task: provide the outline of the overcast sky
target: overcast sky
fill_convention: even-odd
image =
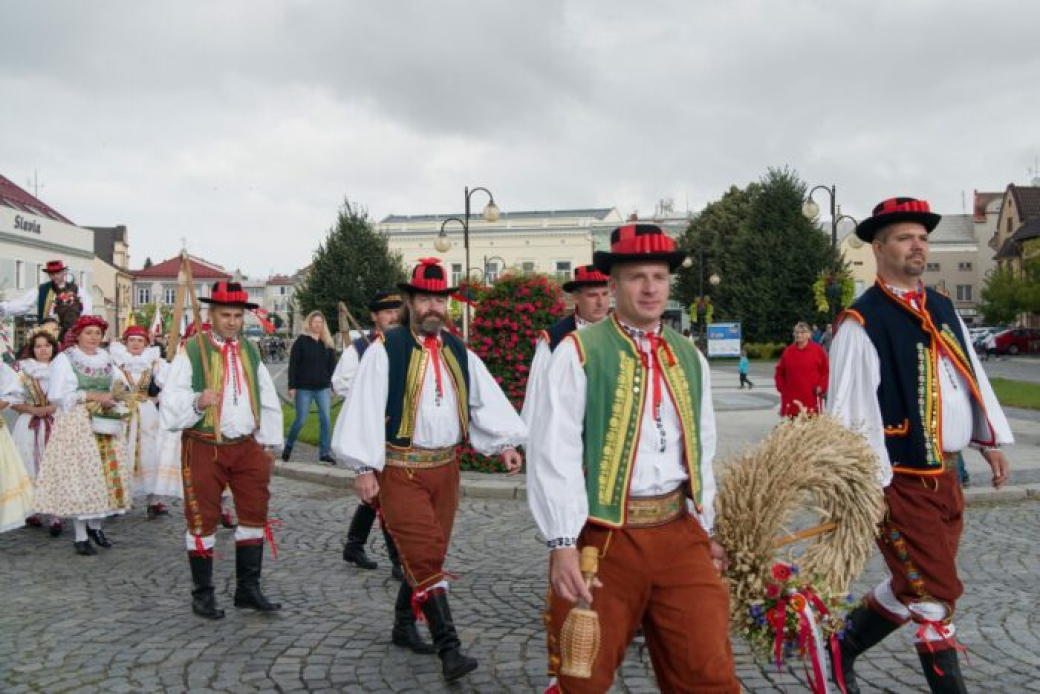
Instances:
[[[836,184],[844,212],[861,218],[882,198],[902,193],[927,198],[939,212],[960,213],[974,190],[1002,190],[1009,182],[1028,183],[1040,149],[1040,2],[764,0],[625,2],[617,0],[434,1],[231,0],[181,2],[0,0],[0,99],[0,172],[22,185],[38,169],[41,198],[80,225],[128,225],[133,266],[172,256],[185,236],[191,252],[250,273],[291,272],[308,263],[345,196],[366,206],[371,215],[460,212],[464,185],[488,186],[503,210],[604,206],[650,214],[661,197],[696,211],[734,184],[744,185],[772,166],[791,166],[810,184]]]

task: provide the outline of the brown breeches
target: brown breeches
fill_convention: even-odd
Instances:
[[[410,469],[388,466],[377,474],[380,487],[379,504],[384,524],[397,546],[407,581],[416,590],[424,590],[445,578],[443,567],[452,533],[454,520],[458,505],[460,477],[458,464],[454,461],[434,468]]]
[[[182,472],[184,487],[184,508],[189,531],[200,538],[215,534],[221,513],[221,497],[225,488],[230,488],[239,524],[244,527],[262,528],[266,524],[270,494],[269,487],[272,465],[269,457],[255,440],[250,438],[232,444],[216,445],[184,434],[182,438]]]
[[[955,466],[935,478],[895,473],[891,484],[884,490],[887,510],[878,544],[892,577],[891,587],[896,598],[906,606],[924,602],[938,603],[946,607],[946,622],[952,617],[956,601],[963,594],[963,586],[958,576],[956,558],[963,527],[964,501]]]
[[[708,536],[693,517],[687,515],[658,527],[614,530],[591,525],[584,527],[578,542],[579,548],[589,545],[599,547],[601,555],[598,577],[604,586],[593,589],[593,608],[600,618],[602,642],[591,679],[579,679],[559,675],[559,634],[572,604],[549,592],[549,606],[545,618],[548,633],[550,674],[557,676],[563,693],[607,692],[638,627],[642,627],[659,687],[666,694],[727,694],[739,692],[729,635],[729,600],[727,591],[712,563]]]

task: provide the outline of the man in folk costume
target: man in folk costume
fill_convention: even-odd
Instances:
[[[537,401],[539,388],[547,370],[552,353],[566,335],[599,322],[605,318],[609,310],[610,302],[610,294],[607,286],[609,278],[597,270],[594,265],[578,266],[574,272],[574,278],[562,285],[563,290],[571,294],[575,309],[573,314],[567,316],[540,333],[527,381],[522,416],[526,424],[530,425],[533,417],[533,408],[530,404]]]
[[[956,569],[957,549],[963,526],[963,495],[957,479],[957,454],[967,446],[977,447],[993,470],[993,486],[999,488],[1008,480],[1008,461],[998,447],[1013,443],[1012,433],[968,338],[968,331],[949,299],[920,285],[928,254],[928,235],[941,221],[924,200],[903,197],[886,200],[875,207],[872,216],[857,226],[856,235],[874,248],[878,279],[841,317],[831,349],[830,410],[850,428],[862,433],[878,456],[879,477],[885,489],[887,511],[880,528],[879,546],[891,575],[866,596],[852,613],[841,646],[841,668],[850,694],[859,692],[853,669],[855,658],[907,622],[915,622],[917,649],[931,692],[966,692],[958,661],[953,618],[956,601],[964,591]]]
[[[546,619],[552,692],[607,692],[637,627],[643,628],[660,690],[667,692],[739,692],[728,633],[728,595],[719,574],[728,562],[725,550],[711,539],[716,488],[713,471],[716,437],[707,362],[689,340],[662,324],[673,273],[686,255],[658,226],[635,222],[612,231],[611,251],[594,254],[595,266],[608,277],[616,308],[610,319],[567,335],[555,350],[534,409],[529,450],[528,491],[532,513],[550,550],[550,588]],[[574,602],[581,599],[590,604],[602,623],[601,646],[589,680],[562,675],[559,646],[562,626]],[[599,549],[599,582],[589,591],[579,570],[579,549],[589,546]]]
[[[21,297],[8,302],[0,302],[0,317],[4,316],[35,315],[37,323],[42,323],[44,319],[54,316],[58,319],[62,337],[81,315],[89,315],[92,311],[92,306],[87,292],[68,279],[68,267],[60,260],[47,261],[44,270],[48,276],[49,280],[30,290]]]
[[[369,345],[377,341],[382,334],[399,325],[402,302],[399,292],[379,291],[369,304],[370,316],[373,328],[369,333],[358,337],[343,351],[332,377],[332,387],[335,394],[347,400],[361,359]],[[377,563],[369,558],[365,550],[370,532],[376,518],[377,509],[361,500],[352,518],[342,556],[345,562],[352,563],[362,569],[377,569]],[[392,567],[392,574],[395,579],[403,581],[404,577],[397,551],[389,534],[383,526],[383,534]],[[333,442],[350,437],[343,424],[345,418],[339,417],[333,432]],[[432,647],[424,652],[433,653]]]
[[[259,589],[265,536],[271,537],[268,521],[269,483],[274,457],[272,451],[283,444],[282,411],[272,379],[253,343],[240,337],[245,310],[255,308],[239,283],[220,281],[214,284],[210,297],[199,299],[209,305],[210,330],[187,342],[184,351],[178,354],[166,375],[160,409],[162,426],[169,430],[182,430],[182,466],[185,514],[188,525],[186,540],[194,587],[192,607],[195,614],[212,619],[222,618],[225,612],[217,607],[212,579],[215,532],[221,516],[221,495],[226,485],[231,491],[239,523],[235,533],[237,585],[233,604],[265,612],[280,610],[280,604],[270,602]]]
[[[406,577],[395,603],[394,643],[410,646],[418,640],[410,604],[425,616],[442,664],[442,675],[451,682],[476,669],[477,661],[463,654],[449,607],[447,574],[444,565],[459,499],[460,475],[456,448],[466,440],[482,455],[499,455],[510,474],[518,471],[523,460],[515,448],[525,441],[526,427],[479,357],[445,329],[448,297],[456,288],[448,286],[446,272],[437,259],[421,259],[407,283],[399,284],[409,313],[409,324],[387,332],[368,347],[359,367],[344,415],[345,436],[333,441],[334,454],[356,468],[355,490],[363,502],[378,502],[383,520],[398,549]]]

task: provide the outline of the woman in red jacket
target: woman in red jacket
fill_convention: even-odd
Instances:
[[[811,335],[808,325],[800,321],[793,329],[794,343],[786,348],[776,366],[775,373],[775,381],[776,387],[781,396],[781,415],[785,417],[797,416],[803,409],[810,413],[818,413],[822,407],[822,400],[826,393],[829,376],[829,363],[827,354],[821,347],[810,339]]]

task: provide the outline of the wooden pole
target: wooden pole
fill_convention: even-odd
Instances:
[[[187,291],[190,298],[195,328],[195,336],[200,349],[200,359],[203,369],[204,381],[208,386],[210,382],[210,376],[209,361],[206,357],[206,352],[202,328],[201,311],[195,288],[188,255],[186,251],[181,252],[181,272],[186,282]],[[222,435],[220,429],[219,417],[215,422],[214,431],[215,439],[218,443],[222,442]]]
[[[773,544],[774,549],[778,549],[796,542],[823,534],[834,530],[838,525],[834,522],[830,522],[808,528],[775,540]]]

